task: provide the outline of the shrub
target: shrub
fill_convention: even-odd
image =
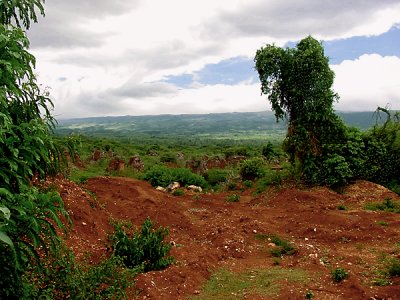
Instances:
[[[154,166],[144,174],[144,180],[149,181],[152,186],[159,186],[166,187],[172,182],[179,182],[182,186],[189,185],[195,185],[204,188],[207,186],[207,183],[203,177],[199,175],[192,173],[189,169],[185,168],[170,168],[163,166]]]
[[[25,299],[127,299],[126,289],[134,283],[133,278],[137,274],[137,270],[131,270],[124,268],[121,258],[112,255],[110,258],[101,260],[98,264],[92,265],[89,261],[83,260],[78,263],[72,251],[63,244],[54,256],[43,261],[43,266],[41,273],[37,270],[33,270],[25,276]]]
[[[349,274],[344,268],[336,268],[332,270],[331,273],[332,280],[337,283],[338,283],[347,278],[348,278]]]
[[[236,194],[232,194],[232,195],[227,196],[227,202],[239,202],[240,198],[240,196]]]
[[[292,255],[296,253],[297,249],[289,242],[283,239],[276,235],[269,235],[269,239],[270,238],[272,243],[274,243],[277,247],[271,250],[270,252],[272,256],[276,257],[280,257],[284,255]]]
[[[339,187],[344,185],[349,182],[349,181],[353,176],[353,174],[348,163],[344,157],[336,154],[335,154],[328,157],[323,163],[323,170],[324,175],[323,176],[325,179],[325,183],[329,186],[335,187]]]
[[[184,191],[180,189],[175,189],[177,190],[174,190],[172,194],[175,196],[183,196],[184,195]]]
[[[274,150],[273,145],[271,142],[268,142],[267,145],[263,146],[262,149],[262,155],[267,159],[272,159],[276,154]]]
[[[253,158],[255,159],[250,159],[246,160],[241,163],[239,172],[243,179],[248,180],[253,180],[257,178],[261,178],[266,173],[265,164],[263,160],[259,158]]]
[[[167,153],[166,153],[162,155],[161,154],[160,161],[164,163],[167,162],[172,163],[176,163],[176,155],[175,157],[174,153],[169,152]]]
[[[253,186],[253,182],[250,180],[245,180],[243,183],[244,186],[248,188],[251,188]]]
[[[389,212],[400,213],[400,204],[399,202],[395,202],[390,198],[386,198],[383,202],[379,203],[370,203],[365,206],[365,209],[369,210],[378,211],[378,210],[383,211]]]
[[[205,175],[205,178],[207,181],[211,186],[215,186],[226,181],[228,176],[228,172],[226,170],[218,169],[209,169]]]
[[[167,256],[171,248],[170,244],[163,242],[169,232],[167,228],[160,227],[157,229],[152,229],[153,225],[150,219],[147,218],[142,226],[141,232],[134,232],[130,235],[123,229],[121,225],[115,225],[115,233],[109,237],[112,243],[112,247],[116,256],[121,257],[125,266],[129,268],[138,268],[146,272],[153,270],[160,270],[166,268],[174,261],[173,257]]]

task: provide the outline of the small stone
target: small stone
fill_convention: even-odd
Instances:
[[[199,290],[195,290],[194,293],[196,295],[200,294],[200,291]]]
[[[88,223],[82,222],[82,225],[86,226],[87,224]]]
[[[254,229],[253,232],[255,235],[257,232],[257,230]]]

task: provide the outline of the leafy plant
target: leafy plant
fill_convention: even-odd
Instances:
[[[112,255],[108,258],[102,258],[98,264],[93,264],[86,260],[81,261],[77,261],[72,251],[64,245],[61,245],[56,253],[51,257],[46,258],[43,262],[43,268],[39,271],[35,269],[30,270],[24,277],[26,283],[25,287],[26,299],[121,299],[127,299],[126,289],[134,284],[133,278],[137,275],[138,270],[132,270],[124,268],[121,258]]]
[[[227,196],[227,202],[239,202],[240,198],[240,195],[234,194]]]
[[[241,163],[239,172],[242,178],[246,180],[253,180],[257,178],[261,178],[266,173],[265,164],[263,160],[259,158],[255,158],[251,159],[247,159]]]
[[[296,253],[297,249],[289,242],[283,239],[276,235],[269,235],[269,240],[276,245],[276,247],[270,250],[271,255],[275,257],[280,257],[284,255],[292,255]]]
[[[336,268],[332,270],[331,273],[332,280],[336,283],[338,283],[342,281],[347,278],[348,278],[349,274],[344,268]]]
[[[383,202],[373,203],[369,203],[365,205],[365,209],[377,211],[377,210],[389,212],[400,213],[400,204],[399,202],[395,202],[390,198],[386,198]]]
[[[205,175],[205,178],[210,185],[212,186],[216,186],[216,185],[221,183],[226,182],[226,181],[228,177],[228,173],[226,170],[220,169],[214,168],[216,169],[209,169]]]
[[[170,168],[163,166],[155,166],[147,171],[144,175],[143,179],[149,181],[151,185],[155,186],[159,186],[166,187],[172,182],[178,182],[182,185],[195,185],[204,188],[207,186],[207,183],[203,177],[199,175],[192,173],[189,169],[183,168]]]
[[[163,242],[169,232],[167,228],[160,227],[154,230],[150,218],[147,218],[142,225],[141,232],[134,232],[130,234],[125,231],[121,225],[115,225],[115,231],[109,238],[112,244],[112,248],[115,255],[121,258],[125,266],[129,268],[139,269],[145,272],[164,269],[170,265],[174,260],[172,256],[167,256],[171,248],[170,244]]]
[[[177,190],[174,190],[172,194],[175,196],[183,196],[184,195],[184,191],[180,189],[175,189]]]

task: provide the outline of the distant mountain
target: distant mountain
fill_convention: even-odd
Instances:
[[[227,135],[232,134],[238,134],[270,132],[276,131],[281,132],[286,130],[286,123],[281,121],[277,123],[273,112],[267,111],[265,112],[227,113],[199,114],[136,116],[100,117],[60,120],[56,129],[56,133],[64,135],[67,134],[80,134],[96,136],[125,136],[135,134],[135,135],[158,136],[194,136],[223,134]],[[374,112],[338,112],[338,114],[348,125],[357,127],[364,130],[369,128],[375,124]]]

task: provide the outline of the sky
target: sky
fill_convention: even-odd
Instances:
[[[400,0],[190,0],[47,0],[45,4],[46,15],[27,32],[31,42],[30,51],[37,57],[36,70],[39,83],[49,90],[54,104],[53,116],[60,119],[101,116],[179,114],[265,111],[271,108],[266,96],[262,95],[258,75],[254,68],[254,58],[256,51],[268,43],[283,47],[294,47],[296,42],[309,35],[321,41],[330,60],[330,67],[336,74],[333,88],[341,98],[334,108],[341,111],[373,111],[379,106],[400,110]]]

